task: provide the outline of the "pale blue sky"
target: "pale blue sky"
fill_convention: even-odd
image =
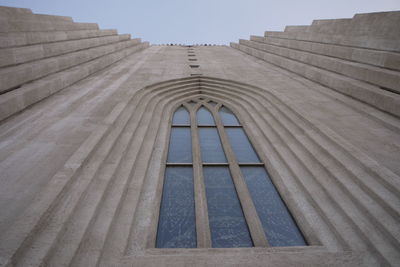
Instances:
[[[162,0],[51,0],[0,0],[0,5],[30,8],[36,13],[62,15],[70,16],[77,22],[97,22],[101,28],[107,29],[112,28],[118,29],[119,33],[130,33],[134,37],[139,37],[154,44],[176,43],[193,44],[227,44],[231,41],[236,41],[240,38],[247,38],[251,35],[263,35],[264,30],[283,30],[285,25],[301,25],[310,24],[313,19],[346,18],[352,17],[356,13],[360,13],[395,10],[400,10],[400,0],[304,0],[300,1],[290,0]]]

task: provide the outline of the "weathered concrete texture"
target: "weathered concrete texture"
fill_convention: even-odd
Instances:
[[[118,35],[116,30],[99,30],[97,24],[91,23],[75,23],[68,17],[33,14],[25,9],[20,9],[1,7],[0,14],[0,121],[11,115],[72,84],[110,65],[135,52],[148,47],[148,42],[142,43],[140,39],[131,39],[129,34]]]
[[[234,46],[250,54],[225,46],[197,46],[192,48],[177,46],[153,46],[146,48],[147,43],[137,44],[64,69],[60,69],[46,76],[32,76],[34,81],[0,95],[2,118],[7,117],[0,125],[0,266],[291,266],[396,266],[400,260],[400,164],[400,119],[394,115],[341,93],[320,81],[338,78],[363,90],[380,86],[379,75],[397,74],[398,68],[379,72],[385,62],[377,60],[370,63],[361,55],[357,66],[349,63],[351,55],[365,49],[332,44],[335,49],[328,49],[320,43],[314,48],[305,41],[273,40],[258,37]],[[291,247],[227,249],[154,249],[160,195],[170,119],[175,108],[185,101],[202,98],[225,104],[238,116],[273,180],[310,245],[306,247]],[[86,30],[56,31],[55,41],[48,41],[46,33],[38,32],[38,40],[25,33],[16,41],[3,35],[7,41],[0,51],[6,50],[12,55],[0,70],[32,63],[28,60],[15,59],[20,51],[13,45],[40,46],[38,54],[32,55],[34,62],[63,57],[56,42],[65,42],[66,55],[97,48],[102,49],[117,40],[115,32]],[[307,62],[296,61],[305,73],[315,72],[319,80],[297,73],[285,65],[252,56],[270,49],[269,45],[280,48],[279,52],[297,57],[294,46],[302,46],[302,56]],[[369,81],[340,72],[346,65],[349,69],[359,67],[378,72]],[[318,65],[311,67],[312,63],[325,64],[333,58],[326,52],[342,54],[335,70]],[[35,17],[26,9],[0,9],[0,14],[26,14]],[[379,94],[395,101],[398,95],[393,88],[389,95]],[[83,33],[99,42],[83,41]],[[194,62],[188,59],[197,59],[198,68],[191,68]],[[377,52],[367,49],[370,56]],[[349,23],[346,19],[337,25]],[[297,31],[289,28],[287,34]],[[282,55],[273,57],[289,59]]]
[[[368,48],[389,51],[400,51],[400,30],[398,26],[400,22],[400,18],[399,11],[394,11],[390,12],[382,12],[361,14],[357,14],[351,19],[314,20],[311,26],[288,26],[284,29],[286,34],[292,35],[290,39],[301,39],[318,42],[339,44],[349,46]],[[277,32],[273,32],[265,31],[265,38],[271,35],[284,36],[288,36]]]
[[[238,44],[232,42],[231,46],[253,56],[283,68],[352,97],[395,115],[400,116],[400,34],[400,12],[380,12],[382,13],[358,14],[351,19],[317,20],[309,26],[287,26],[284,32],[266,32],[264,37],[252,36],[249,41],[241,39]]]

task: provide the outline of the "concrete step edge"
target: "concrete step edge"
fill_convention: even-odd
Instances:
[[[341,45],[358,48],[374,49],[374,50],[394,52],[400,52],[400,46],[397,40],[385,39],[373,39],[363,36],[354,37],[352,38],[347,36],[341,35],[322,34],[318,33],[298,32],[293,33],[274,31],[265,31],[264,37],[275,37],[317,42],[331,44]]]
[[[24,32],[4,33],[0,33],[0,48],[10,48],[41,44],[49,43],[53,43],[66,41],[75,40],[105,36],[117,35],[117,30],[103,30],[88,30],[66,31],[55,31],[28,32]]]
[[[22,14],[33,14],[31,9],[25,8],[18,8],[6,6],[0,6],[0,15],[3,16],[15,15]]]
[[[376,50],[364,48],[359,48],[333,44],[322,43],[311,41],[307,41],[292,39],[274,37],[250,36],[250,40],[252,41],[270,44],[303,51],[342,59],[388,69],[391,70],[400,71],[400,65],[396,65],[400,59],[400,53]]]
[[[53,74],[30,84],[23,86],[17,90],[12,91],[2,95],[0,95],[0,121],[5,119],[10,116],[47,97],[64,88],[114,63],[131,53],[128,52],[121,54],[124,51],[118,51],[110,55],[103,56],[105,62],[100,62],[102,58],[98,58],[93,61],[80,65],[76,66],[71,69],[62,71],[62,72]],[[142,43],[129,48],[124,52],[129,51],[133,53],[144,49],[148,47],[148,43]],[[73,73],[77,73],[76,79],[68,79],[62,78],[66,72]],[[92,62],[99,62],[99,69],[93,68],[88,69],[88,65],[97,63]],[[114,54],[119,56],[114,59],[110,57]]]
[[[240,50],[246,53],[261,59],[277,66],[295,73],[306,78],[335,90],[346,95],[353,97],[363,102],[371,105],[377,108],[392,114],[396,116],[400,116],[400,99],[399,95],[383,90],[378,87],[371,85],[337,74],[314,67],[303,63],[262,51],[255,51],[258,52],[264,53],[263,56],[253,54],[256,49],[248,47],[243,47],[243,45],[237,45],[233,44],[232,47],[236,47]],[[286,64],[282,66],[282,62],[278,63],[276,60],[282,61]],[[313,77],[312,75],[320,76],[318,79]],[[269,57],[269,59],[265,60],[265,56]],[[292,66],[288,66],[289,62]],[[306,71],[309,73],[301,73]]]
[[[107,54],[114,52],[138,43],[138,40],[126,40],[128,41],[117,42],[83,50],[69,53],[63,55],[52,57],[45,59],[6,68],[0,70],[0,79],[3,83],[0,83],[0,94],[5,92],[14,90],[14,88],[41,78],[46,76],[84,63]]]
[[[70,53],[101,46],[123,41],[130,40],[130,35],[112,35],[110,36],[103,36],[84,39],[64,41],[51,43],[33,45],[14,48],[10,48],[0,49],[0,57],[2,60],[0,63],[0,68],[11,67],[16,65],[23,64]]]
[[[0,19],[0,33],[25,32],[50,31],[71,30],[98,30],[99,28],[98,23],[89,23],[75,22],[61,21],[53,22],[55,21],[37,20],[31,20],[33,21],[26,20],[18,21],[16,20]]]
[[[298,61],[316,67],[368,83],[387,88],[393,92],[400,94],[400,72],[391,70],[384,68],[373,66],[358,62],[354,62],[325,55],[318,54],[293,48],[288,48],[270,44],[263,43],[263,44],[247,40],[240,40],[239,43],[253,48]]]
[[[0,14],[2,18],[11,21],[41,21],[45,22],[49,21],[54,22],[73,22],[73,21],[72,17],[68,16],[42,14],[30,13],[32,14],[26,13],[19,13],[13,14],[5,12],[2,12],[2,7],[0,7]]]

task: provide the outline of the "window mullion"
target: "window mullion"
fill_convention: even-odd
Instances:
[[[199,140],[197,125],[196,114],[193,108],[190,111],[192,142],[193,167],[194,179],[195,200],[196,220],[197,244],[197,248],[211,248],[211,237],[209,224],[207,203],[205,189],[203,174]]]
[[[234,184],[246,219],[253,242],[255,247],[265,247],[269,246],[268,242],[266,238],[265,233],[248,189],[240,170],[240,168],[233,151],[230,145],[229,140],[225,132],[224,127],[218,113],[213,109],[212,111],[221,140],[223,148],[225,152],[229,165]]]

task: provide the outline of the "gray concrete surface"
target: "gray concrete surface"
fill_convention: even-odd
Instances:
[[[350,97],[333,86],[342,80],[358,85],[361,95],[374,85],[337,73],[301,62],[302,72],[294,70],[284,57],[275,55],[277,62],[271,62],[248,45],[240,50],[225,46],[150,46],[146,43],[140,43],[109,54],[100,54],[98,58],[34,78],[32,82],[0,95],[1,122],[0,127],[0,266],[291,266],[396,266],[400,260],[400,164],[400,122],[398,117],[385,111],[379,104],[359,101],[357,95]],[[195,249],[154,249],[158,213],[169,127],[172,113],[180,103],[201,98],[225,104],[238,116],[273,180],[310,245],[305,247],[263,247],[228,249],[199,248]],[[17,42],[29,46],[56,47],[59,42],[73,42],[66,48],[65,55],[76,53],[74,47],[104,46],[98,42],[102,36],[115,36],[115,31],[57,31],[49,42],[49,33],[39,32],[37,41],[31,38],[36,35],[0,34],[0,40],[5,40],[0,52],[6,58]],[[24,13],[41,20],[26,9],[0,9],[0,14],[18,14],[23,21]],[[396,103],[398,94],[381,89],[374,95],[383,96]],[[57,52],[43,59],[44,54],[20,64],[31,64],[37,60],[53,60],[61,55]],[[286,34],[307,30],[302,27],[289,29]],[[274,44],[290,49],[295,42]],[[347,24],[346,20],[337,22],[337,28]],[[332,57],[319,47],[320,55]],[[80,40],[94,37],[92,44]],[[188,59],[196,59],[197,68],[189,67],[194,62]],[[373,68],[385,66],[377,62]],[[304,49],[309,53],[314,53],[312,48]],[[392,105],[390,111],[399,109]],[[390,22],[396,15],[390,14]],[[314,25],[326,25],[324,21]],[[340,60],[350,60],[344,56]]]

